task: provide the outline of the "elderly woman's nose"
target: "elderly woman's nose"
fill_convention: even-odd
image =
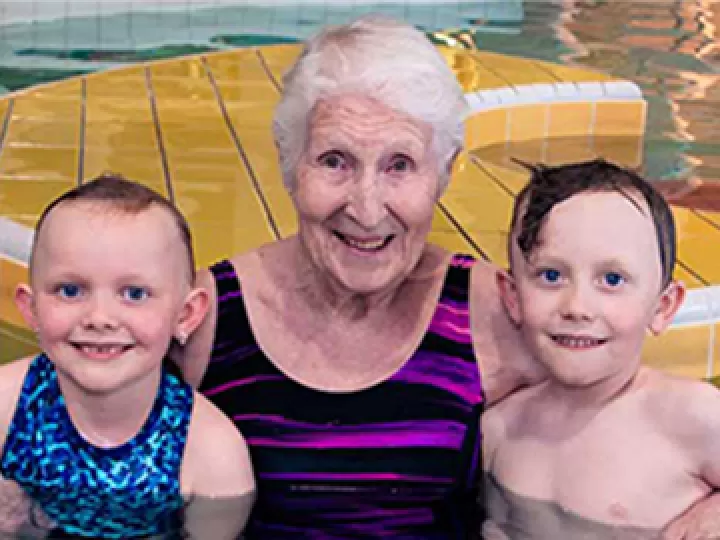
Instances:
[[[379,224],[387,216],[386,201],[386,191],[379,181],[377,173],[369,171],[364,171],[355,183],[350,194],[347,210],[348,214],[354,218],[359,224],[369,229]]]

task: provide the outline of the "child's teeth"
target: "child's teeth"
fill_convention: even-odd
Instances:
[[[116,345],[86,345],[84,348],[89,352],[93,353],[102,354],[115,354],[120,353],[121,347]]]
[[[600,340],[587,338],[576,338],[559,336],[557,339],[561,344],[572,347],[587,347],[596,346],[600,344]]]

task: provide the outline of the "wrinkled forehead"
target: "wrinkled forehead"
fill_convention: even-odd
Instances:
[[[324,98],[317,102],[310,117],[310,131],[311,143],[321,139],[337,139],[341,138],[360,143],[378,145],[398,143],[416,146],[418,151],[428,150],[432,141],[432,127],[428,123],[385,105],[379,101],[365,96],[349,94]]]

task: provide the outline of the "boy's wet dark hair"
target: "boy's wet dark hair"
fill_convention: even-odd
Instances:
[[[676,259],[676,234],[673,214],[666,200],[649,182],[632,170],[624,168],[601,159],[595,159],[590,161],[550,167],[542,164],[532,165],[522,163],[531,173],[529,182],[516,197],[511,225],[510,249],[514,238],[526,259],[537,245],[539,235],[547,217],[554,206],[578,194],[586,192],[617,192],[626,197],[641,213],[645,213],[645,209],[641,207],[633,197],[639,194],[645,200],[655,227],[662,269],[663,287],[671,282]]]
[[[89,202],[97,202],[108,206],[112,209],[125,214],[138,214],[155,205],[167,211],[172,217],[186,250],[188,267],[188,275],[192,284],[195,277],[195,264],[191,233],[186,219],[172,203],[154,190],[125,178],[119,174],[105,173],[66,192],[54,200],[44,209],[35,227],[35,238],[29,264],[31,275],[37,239],[42,228],[49,214],[58,206],[82,201]]]

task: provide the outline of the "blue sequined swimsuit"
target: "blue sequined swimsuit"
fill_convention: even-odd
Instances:
[[[53,365],[45,354],[40,354],[31,363],[27,373],[0,460],[0,474],[21,485],[63,532],[75,536],[112,539],[159,535],[178,528],[183,499],[180,490],[180,470],[193,403],[192,388],[165,371],[153,407],[142,429],[133,439],[118,447],[107,449],[92,446],[77,432],[68,414]]]

